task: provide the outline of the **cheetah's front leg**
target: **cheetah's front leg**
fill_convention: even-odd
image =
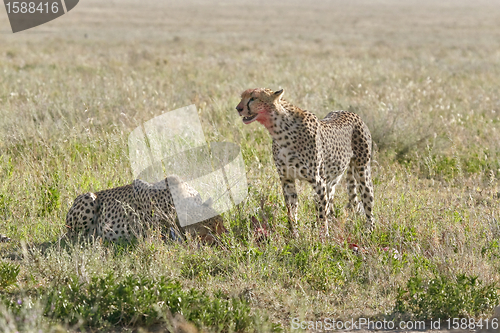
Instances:
[[[283,193],[287,209],[287,213],[289,225],[289,230],[291,231],[294,238],[298,238],[298,232],[296,227],[297,219],[297,210],[298,204],[297,193],[295,185],[295,179],[281,179]]]

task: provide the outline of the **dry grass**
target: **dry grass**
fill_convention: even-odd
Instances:
[[[402,287],[415,272],[431,277],[436,271],[451,278],[461,273],[478,276],[483,282],[499,281],[499,216],[500,138],[498,131],[500,107],[500,6],[493,1],[470,2],[324,1],[313,5],[300,2],[185,2],[87,1],[56,21],[22,33],[10,34],[6,15],[0,10],[0,203],[0,231],[14,239],[13,245],[3,245],[2,254],[23,253],[22,244],[37,248],[43,242],[54,242],[64,230],[64,216],[78,193],[125,184],[131,181],[126,143],[129,132],[143,122],[169,110],[196,103],[208,141],[234,141],[242,146],[250,182],[249,200],[223,217],[234,232],[229,250],[175,246],[140,241],[136,248],[120,252],[101,246],[69,250],[50,245],[47,252],[25,252],[17,287],[10,292],[29,292],[64,282],[72,274],[86,281],[91,276],[102,276],[111,269],[119,274],[164,275],[182,280],[185,287],[195,287],[211,292],[220,289],[232,295],[248,295],[253,308],[265,311],[273,322],[279,322],[288,332],[291,318],[299,316],[310,319],[392,315],[398,285]],[[313,228],[312,192],[303,185],[299,204],[302,239],[292,241],[281,235],[286,216],[276,173],[272,169],[270,136],[257,124],[243,126],[234,109],[242,90],[253,87],[285,88],[286,99],[321,116],[336,108],[357,111],[370,127],[376,144],[375,187],[377,227],[372,237],[361,236],[362,217],[343,213],[347,200],[344,188],[338,191],[331,247],[321,245]],[[268,244],[259,246],[248,240],[249,217],[265,215],[278,232]],[[364,260],[348,249],[348,242],[355,242],[367,249]],[[403,259],[392,260],[383,247],[398,249]]]

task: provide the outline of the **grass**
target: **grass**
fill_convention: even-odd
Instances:
[[[500,257],[500,199],[499,100],[500,70],[497,5],[486,1],[473,5],[465,1],[418,4],[394,2],[323,2],[307,6],[297,2],[274,4],[233,2],[225,4],[177,3],[163,7],[154,2],[113,4],[88,0],[66,15],[37,29],[43,33],[0,34],[0,231],[14,241],[0,246],[0,325],[6,331],[108,330],[161,329],[179,330],[186,320],[200,330],[219,332],[240,331],[290,331],[293,318],[316,321],[325,318],[434,318],[454,315],[487,318],[498,301]],[[249,181],[248,199],[223,216],[230,233],[221,247],[169,244],[151,237],[132,245],[59,244],[66,213],[76,195],[132,182],[127,146],[129,132],[154,116],[195,103],[208,141],[233,141],[241,146]],[[343,210],[348,201],[344,183],[337,188],[331,238],[322,244],[316,228],[312,190],[304,184],[299,185],[299,240],[286,236],[286,212],[277,175],[272,166],[271,139],[260,124],[243,125],[234,109],[243,90],[253,87],[285,88],[285,99],[322,117],[332,110],[345,109],[360,114],[370,129],[375,142],[374,171],[376,227],[372,235],[363,235],[363,217]],[[268,221],[274,232],[266,242],[256,243],[252,231],[251,217]],[[180,294],[183,311],[165,304]],[[474,308],[469,300],[489,300]],[[192,308],[203,309],[197,315],[185,310]],[[454,297],[440,298],[438,289]],[[1,26],[9,27],[5,17],[0,17]],[[352,250],[353,243],[360,247],[358,255]],[[86,302],[103,309],[97,313]]]
[[[169,313],[181,313],[188,321],[197,323],[199,327],[207,326],[219,332],[224,331],[247,331],[252,330],[255,323],[249,315],[251,309],[244,300],[235,297],[229,298],[222,293],[218,292],[213,300],[203,293],[194,289],[184,292],[179,282],[174,282],[164,278],[151,279],[129,275],[117,281],[113,273],[109,273],[105,276],[100,278],[94,276],[89,283],[80,282],[78,277],[71,277],[67,285],[50,291],[47,296],[45,314],[73,325],[81,321],[90,326],[115,326],[119,325],[132,326],[142,325],[149,326],[163,319],[162,317]]]
[[[405,289],[400,288],[396,304],[396,308],[399,313],[410,313],[418,319],[422,319],[431,320],[435,318],[445,319],[454,318],[473,318],[496,306],[499,301],[499,296],[497,292],[498,287],[493,283],[483,286],[482,281],[478,281],[477,277],[461,274],[456,277],[456,281],[450,279],[442,276],[438,276],[428,281],[424,281],[417,276],[409,278]]]

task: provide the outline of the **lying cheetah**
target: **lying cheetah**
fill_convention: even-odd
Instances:
[[[211,243],[215,241],[214,234],[219,235],[226,232],[222,219],[211,207],[211,202],[202,203],[201,197],[198,192],[178,177],[174,175],[154,184],[148,183],[138,179],[131,184],[94,193],[82,194],[76,198],[66,217],[66,225],[68,229],[66,236],[70,239],[75,239],[78,235],[101,237],[106,240],[114,242],[119,240],[128,241],[138,236],[143,235],[145,230],[155,225],[166,227],[169,231],[177,226],[178,228],[194,237],[199,236],[203,242]],[[175,222],[176,212],[174,206],[174,197],[183,199],[177,202],[177,208],[182,207],[181,211],[185,212],[191,216],[184,217],[193,221],[200,221],[205,216],[214,216],[201,222],[181,228]]]
[[[274,161],[280,177],[288,214],[290,229],[295,237],[297,236],[296,226],[298,201],[295,185],[295,179],[304,180],[312,184],[319,199],[318,215],[320,221],[324,222],[325,236],[329,235],[327,217],[331,210],[335,187],[347,169],[349,206],[360,211],[361,207],[357,197],[357,190],[361,199],[367,221],[367,228],[371,231],[375,225],[372,213],[373,203],[373,188],[370,172],[371,146],[371,135],[367,127],[358,115],[344,111],[330,112],[323,120],[319,120],[314,114],[296,107],[282,99],[283,89],[275,92],[269,89],[258,88],[244,91],[236,108],[244,123],[249,124],[256,120],[266,127],[274,141],[272,146]]]

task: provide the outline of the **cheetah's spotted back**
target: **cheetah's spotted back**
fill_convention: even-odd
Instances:
[[[68,230],[67,237],[74,238],[78,235],[101,237],[109,241],[128,240],[144,234],[145,230],[155,225],[166,227],[175,226],[176,214],[173,197],[182,198],[178,204],[183,206],[186,212],[203,216],[213,216],[203,221],[186,227],[185,231],[198,236],[209,243],[214,240],[212,234],[220,234],[226,231],[223,225],[223,220],[211,207],[209,203],[202,203],[201,197],[197,191],[184,182],[177,176],[171,176],[155,184],[150,184],[141,180],[136,180],[131,184],[94,193],[86,193],[77,197],[67,214],[66,223]]]

